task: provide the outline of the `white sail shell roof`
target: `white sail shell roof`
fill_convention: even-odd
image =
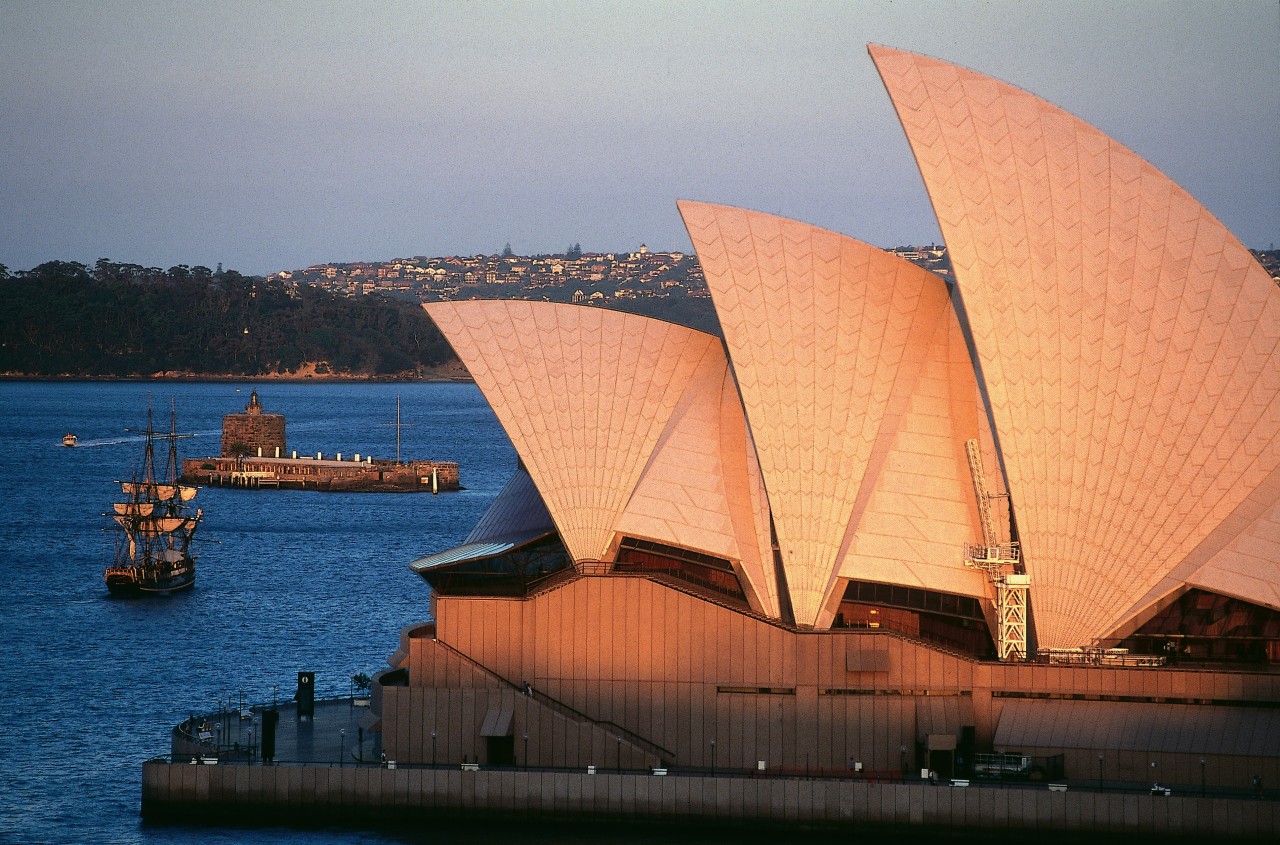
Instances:
[[[727,364],[719,339],[698,331],[639,316],[588,307],[547,303],[475,301],[424,305],[474,377],[512,441],[576,564],[613,560],[618,536],[624,533],[729,558],[747,580],[744,587],[754,606],[776,615],[776,593],[760,550],[769,550],[757,475],[753,485],[742,413],[735,395],[726,402]]]
[[[1280,496],[1280,291],[1253,257],[1212,215],[1157,169],[1097,129],[1025,91],[942,61],[873,45],[870,51],[901,119],[946,240],[986,382],[1032,586],[1034,624],[1041,646],[1077,646],[1104,637],[1196,575],[1217,590],[1275,607],[1274,567],[1251,578],[1216,557],[1248,530],[1261,542],[1274,543],[1277,520],[1258,520]]]
[[[963,543],[980,541],[972,484],[964,459],[964,440],[977,434],[976,386],[944,282],[939,277],[867,244],[817,227],[758,212],[694,202],[680,202],[680,208],[713,296],[758,453],[796,620],[803,625],[828,623],[840,576],[907,584],[978,596],[986,594],[981,577],[963,565]]]

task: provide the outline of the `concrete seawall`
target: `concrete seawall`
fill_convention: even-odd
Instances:
[[[149,760],[143,767],[142,814],[149,819],[225,821],[229,817],[258,822],[390,822],[471,818],[564,821],[624,821],[690,825],[849,828],[860,826],[1039,831],[1043,833],[1120,833],[1149,836],[1273,839],[1280,831],[1280,802],[1233,798],[1209,798],[979,787],[958,788],[923,784],[891,784],[795,778],[752,778],[685,775],[662,777],[639,773],[497,770],[463,771],[459,769],[177,764]]]

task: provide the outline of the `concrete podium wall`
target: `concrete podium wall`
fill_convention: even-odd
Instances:
[[[1280,835],[1280,802],[1257,800],[973,787],[959,788],[914,784],[884,784],[811,779],[755,778],[568,772],[352,767],[196,765],[149,761],[143,765],[142,813],[145,817],[226,822],[233,819],[272,822],[328,820],[386,822],[474,817],[566,821],[641,821],[685,825],[804,826],[835,829],[863,825],[895,827],[1010,829],[1049,832],[1077,831],[1226,838],[1262,838]]]
[[[713,603],[640,576],[579,577],[527,598],[437,596],[437,624],[408,630],[392,663],[408,672],[407,686],[379,688],[373,709],[382,716],[383,748],[398,761],[432,762],[431,731],[437,732],[436,761],[453,762],[484,750],[477,728],[498,693],[523,683],[599,723],[607,723],[671,752],[664,762],[688,767],[754,769],[758,760],[791,771],[846,769],[853,760],[874,771],[913,770],[924,763],[915,750],[928,732],[916,717],[920,704],[949,699],[958,714],[943,732],[958,734],[962,725],[974,725],[977,750],[991,749],[1006,704],[1027,695],[1123,701],[1147,722],[1161,722],[1175,702],[1261,706],[1280,699],[1280,674],[1204,669],[1064,666],[981,662],[880,631],[795,631]],[[1159,778],[1200,785],[1199,758],[1208,755],[1207,785],[1245,789],[1253,772],[1270,782],[1280,781],[1280,761],[1263,754],[1215,765],[1216,748],[1164,755],[1159,748],[1126,753],[1124,744],[1082,748],[1067,774],[1075,780],[1097,776],[1096,753],[1104,752],[1106,780],[1147,780],[1150,761],[1159,760]],[[537,765],[567,767],[615,761],[610,741],[573,729],[535,707],[520,706],[513,722],[520,752],[527,732],[529,759]],[[1047,755],[1074,750],[1034,745]],[[630,765],[653,764],[639,753]]]

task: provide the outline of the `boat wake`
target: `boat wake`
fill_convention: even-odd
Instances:
[[[146,438],[138,437],[129,437],[125,438],[121,438],[90,440],[81,440],[76,443],[75,448],[79,449],[102,446],[108,446],[142,442]]]
[[[77,441],[74,448],[80,449],[93,447],[112,446],[145,442],[145,436],[131,436],[129,437],[106,438],[90,440],[81,440]],[[221,436],[221,431],[211,430],[182,435],[183,438]]]

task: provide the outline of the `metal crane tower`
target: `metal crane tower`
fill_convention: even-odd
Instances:
[[[965,564],[985,571],[995,588],[998,623],[998,656],[1001,661],[1018,661],[1027,659],[1027,596],[1030,580],[1023,570],[1018,542],[1001,543],[991,513],[990,500],[999,496],[988,493],[979,442],[975,439],[966,441],[966,452],[973,481],[983,535],[983,545],[965,543]]]

